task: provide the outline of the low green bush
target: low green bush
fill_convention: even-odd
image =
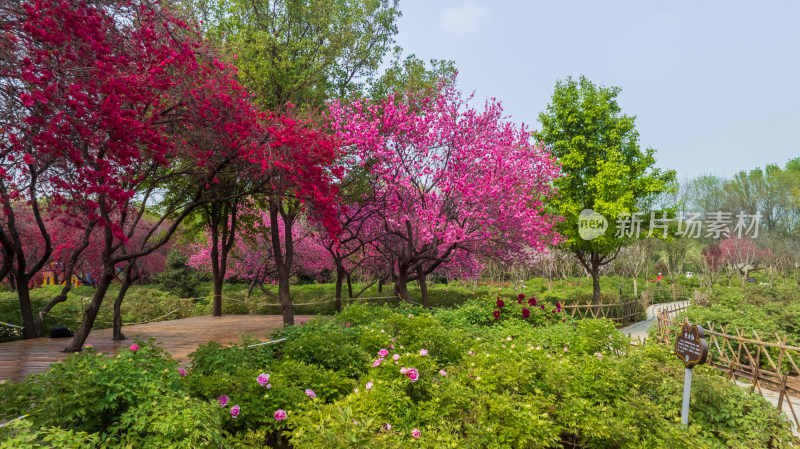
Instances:
[[[684,368],[668,348],[655,344],[634,348],[609,320],[572,320],[552,311],[554,304],[547,301],[539,316],[523,317],[521,311],[527,303],[507,300],[497,320],[491,313],[498,308],[495,294],[451,309],[425,310],[419,308],[351,305],[333,319],[321,318],[274,333],[275,343],[256,346],[247,338],[225,348],[213,343],[199,347],[184,378],[173,361],[151,343],[140,342],[138,351],[125,350],[113,358],[85,351],[24,382],[0,384],[4,419],[31,412],[27,418],[0,429],[1,447],[158,447],[391,448],[640,448],[644,447],[789,448],[798,443],[785,416],[762,398],[742,389],[708,366],[695,367],[690,425],[683,429],[679,416]]]

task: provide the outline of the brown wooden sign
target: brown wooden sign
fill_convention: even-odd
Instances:
[[[684,323],[681,328],[681,332],[676,339],[675,355],[683,361],[686,368],[690,369],[699,364],[705,364],[708,352],[708,345],[704,337],[704,331],[701,326],[688,323]]]

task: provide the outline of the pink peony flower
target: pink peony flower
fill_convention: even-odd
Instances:
[[[388,354],[388,350],[381,348],[378,352],[379,357],[381,357],[382,358],[387,356]]]
[[[388,423],[386,423],[385,426],[386,430],[389,431],[391,430],[391,425]]]
[[[411,433],[414,438],[419,438],[421,434],[421,433],[417,428],[413,429]]]
[[[414,368],[409,368],[406,373],[406,376],[412,381],[410,382],[415,382],[419,379],[419,375],[418,371]]]
[[[380,359],[375,360],[372,365],[374,367],[378,367],[384,359],[382,358],[378,358]]]
[[[373,386],[373,382],[367,382],[365,388],[367,391],[371,391],[371,390]]]
[[[414,317],[412,316],[414,315],[410,314],[408,316],[409,319],[412,319]]]
[[[390,349],[394,349],[394,345],[393,344],[389,346]]]
[[[568,348],[566,346],[563,350],[565,353],[568,352]]]
[[[130,346],[129,345],[129,350],[135,352],[139,350],[139,348],[138,344],[135,343]]]
[[[404,375],[407,373],[408,369],[406,367],[402,367],[400,370],[400,373]]]
[[[86,343],[85,346],[87,348],[92,348],[93,346],[94,345],[90,343]]]
[[[233,419],[234,417],[234,419],[238,417],[240,413],[240,407],[239,405],[235,405],[231,408],[230,412]]]
[[[399,354],[395,354],[391,357],[396,361],[399,360],[400,356]]]
[[[179,373],[181,377],[186,377],[186,373],[184,369],[184,368],[180,367],[182,368],[179,368]]]
[[[284,410],[280,409],[278,409],[274,414],[274,418],[278,421],[280,421],[286,419],[287,415],[287,414]]]
[[[269,383],[264,387],[267,389],[271,389],[272,386],[271,383]]]
[[[428,351],[425,349],[421,349],[420,352],[420,356],[424,357],[428,355]]]
[[[603,355],[603,354],[598,352],[596,353],[595,354],[595,355],[598,360],[602,360],[604,356]]]
[[[314,391],[310,389],[305,389],[305,394],[309,397],[313,399],[314,398],[316,398],[316,395]]]
[[[350,327],[351,326],[350,322],[347,322],[345,326],[346,327]]]
[[[221,407],[222,406],[226,406],[229,401],[229,397],[226,395],[222,395],[217,399]]]
[[[257,377],[257,381],[261,386],[265,386],[269,383],[270,375],[262,373]]]
[[[446,377],[447,375],[447,374],[444,370],[440,370],[439,373],[441,376]]]

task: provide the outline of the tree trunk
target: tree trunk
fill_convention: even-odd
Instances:
[[[382,278],[379,278],[378,285],[377,289],[378,293],[382,293],[383,290],[384,278],[380,277]]]
[[[593,288],[593,296],[592,303],[596,306],[600,304],[600,289],[599,270],[600,266],[595,257],[594,254],[591,261],[591,273]]]
[[[398,269],[398,274],[397,279],[395,283],[395,290],[396,294],[400,297],[400,299],[406,302],[409,302],[409,298],[407,286],[408,272],[408,267],[403,264],[399,264]]]
[[[335,311],[340,313],[341,309],[341,305],[342,289],[345,273],[345,269],[339,260],[336,261],[337,269],[337,273],[335,289]]]
[[[24,274],[20,277],[18,273],[16,281],[17,281],[17,296],[18,296],[24,329],[23,330],[23,336],[27,339],[40,337],[40,328],[33,317],[31,300],[30,299],[30,292],[28,280]]]
[[[114,303],[113,332],[112,340],[116,341],[125,340],[125,336],[121,332],[122,325],[121,312],[121,305],[127,291],[133,282],[133,280],[128,281],[127,277],[131,275],[126,275],[126,281],[122,284]]]
[[[637,277],[635,276],[633,276],[633,286],[634,298],[637,298],[638,296],[638,286]]]
[[[420,274],[418,279],[420,287],[421,294],[423,307],[430,308],[430,305],[428,295],[427,284],[425,275]]]
[[[285,252],[281,247],[281,241],[279,229],[278,215],[280,212],[280,199],[270,198],[270,216],[271,238],[274,258],[276,265],[276,275],[278,279],[279,295],[281,306],[284,326],[290,325],[294,325],[294,317],[290,292],[290,286],[289,281],[293,255],[292,221],[294,217],[287,214],[281,214],[284,223],[284,244]]]
[[[214,273],[213,292],[213,309],[212,316],[222,316],[222,303],[221,305],[222,289],[224,280],[224,276],[223,276],[218,272]]]
[[[351,277],[349,273],[346,273],[346,278],[348,290],[348,296],[349,298],[353,298],[353,289],[351,279]]]
[[[97,316],[104,297],[110,285],[114,278],[114,274],[113,269],[105,269],[102,277],[93,296],[88,308],[84,311],[84,315],[81,324],[74,337],[70,345],[63,352],[77,352],[81,351],[86,340],[92,328]]]

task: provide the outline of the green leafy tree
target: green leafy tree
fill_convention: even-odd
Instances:
[[[204,13],[209,37],[236,59],[241,81],[255,97],[256,102],[265,109],[279,111],[289,103],[296,104],[301,111],[310,112],[332,98],[342,98],[363,92],[368,79],[374,75],[394,42],[394,36],[397,32],[396,21],[400,14],[397,1],[369,0],[194,0],[196,9]]]
[[[560,194],[550,202],[552,206],[564,219],[557,228],[565,240],[561,245],[574,254],[593,279],[593,303],[599,304],[600,294],[599,271],[601,267],[613,261],[622,246],[630,242],[631,236],[617,233],[616,220],[622,214],[630,214],[646,209],[657,196],[674,188],[676,178],[674,170],[663,171],[655,167],[654,149],[649,148],[643,151],[639,147],[639,136],[634,123],[635,117],[622,114],[616,100],[621,88],[597,86],[583,76],[576,80],[570,78],[557,82],[551,102],[539,117],[543,130],[534,133],[561,163],[563,176],[555,181]],[[583,209],[590,209],[602,215],[609,225],[604,234],[590,240],[582,238],[579,232],[579,215]]]
[[[196,297],[198,293],[198,284],[204,281],[202,273],[195,269],[187,266],[188,257],[184,255],[177,249],[171,249],[167,256],[165,270],[155,278],[160,282],[166,290],[177,295],[182,298]]]
[[[454,80],[454,76],[457,72],[454,61],[431,59],[428,64],[411,54],[402,59],[402,48],[395,47],[392,61],[389,66],[381,76],[370,82],[369,93],[373,99],[381,99],[393,94],[400,94],[408,92],[424,96],[434,96],[443,81]]]

